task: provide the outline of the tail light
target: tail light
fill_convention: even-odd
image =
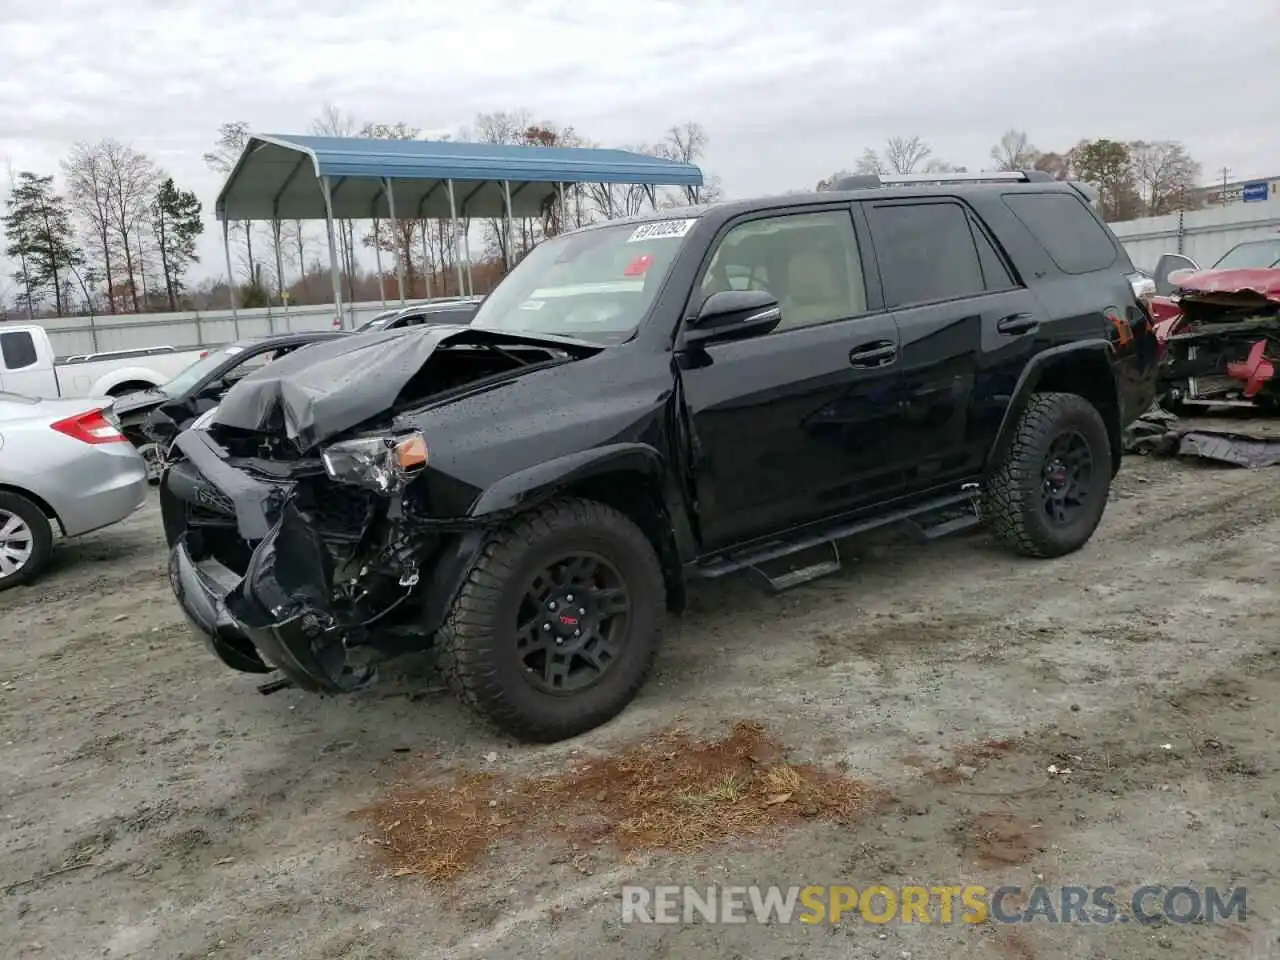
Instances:
[[[89,444],[101,444],[128,441],[108,412],[101,409],[96,409],[91,411],[61,420],[51,424],[52,429],[65,435]]]

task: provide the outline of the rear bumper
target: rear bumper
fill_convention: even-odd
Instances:
[[[60,474],[76,484],[76,489],[46,499],[53,505],[64,534],[68,536],[77,536],[123,521],[145,504],[149,487],[146,463],[130,444],[97,445],[77,463],[66,465],[59,470]]]

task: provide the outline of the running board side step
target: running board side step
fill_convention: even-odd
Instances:
[[[829,541],[825,546],[829,547],[832,555],[830,559],[823,559],[807,565],[775,574],[770,573],[766,568],[767,562],[757,565],[752,565],[748,569],[759,578],[772,593],[780,593],[786,590],[837,572],[842,568],[837,541]]]
[[[842,567],[836,541],[873,530],[894,526],[903,527],[921,542],[930,542],[979,525],[982,521],[979,506],[980,486],[975,482],[962,484],[959,492],[942,496],[911,507],[871,517],[835,524],[802,534],[787,542],[772,540],[735,550],[685,566],[686,576],[695,579],[712,579],[749,569],[764,579],[771,589],[778,592],[838,571]],[[833,557],[773,576],[761,569],[766,563],[820,546],[830,546]]]

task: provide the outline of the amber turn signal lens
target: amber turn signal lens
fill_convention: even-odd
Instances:
[[[425,440],[419,433],[405,438],[396,443],[394,450],[396,461],[400,469],[404,471],[411,471],[424,467],[428,459],[428,453]]]

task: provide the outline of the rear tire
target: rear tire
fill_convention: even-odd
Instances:
[[[1112,472],[1112,455],[1107,429],[1099,411],[1087,399],[1072,393],[1055,392],[1034,394],[1020,418],[1006,456],[986,485],[984,493],[984,513],[989,517],[995,538],[1022,555],[1043,558],[1062,556],[1080,549],[1092,536],[1106,508]]]
[[[53,538],[50,523],[41,508],[25,496],[7,491],[0,491],[0,592],[33,581],[47,565],[52,550]]]
[[[665,615],[665,587],[661,565],[651,543],[637,526],[621,512],[592,500],[559,500],[515,519],[486,544],[436,638],[437,661],[450,687],[460,699],[506,733],[528,742],[553,742],[581,734],[611,720],[631,702],[652,670]]]

